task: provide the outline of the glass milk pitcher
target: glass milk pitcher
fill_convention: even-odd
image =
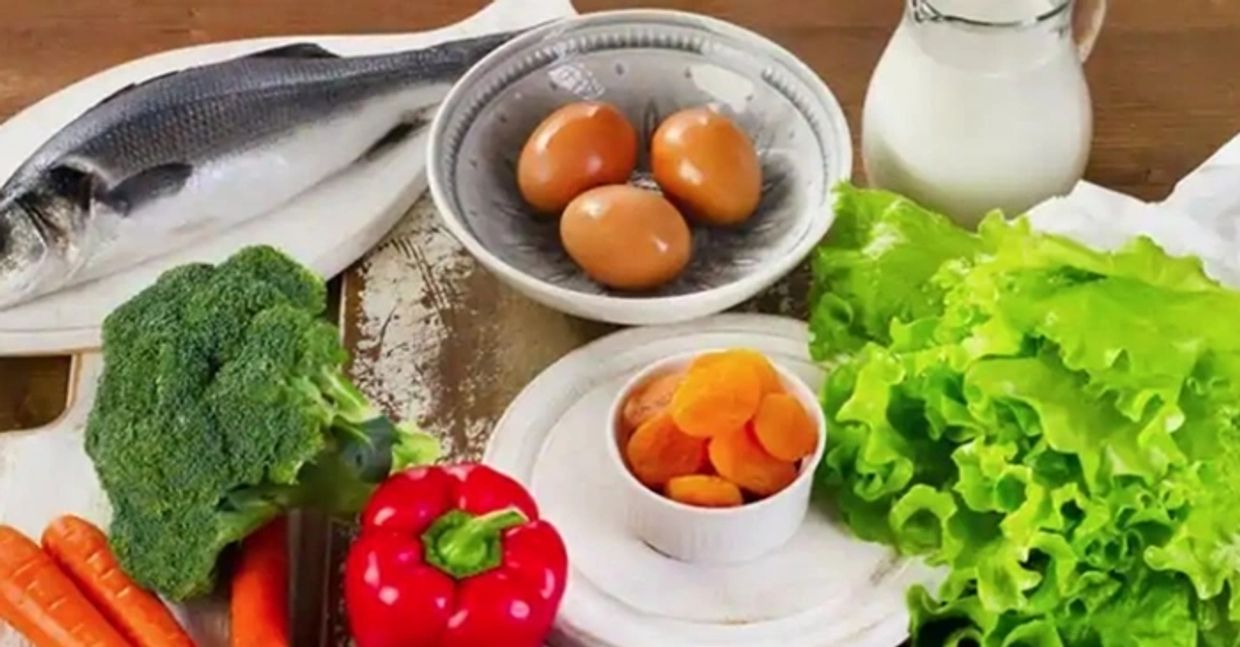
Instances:
[[[1092,136],[1092,107],[1082,65],[1101,26],[1106,0],[906,0],[905,14],[876,69],[866,97],[863,130],[863,157],[871,185],[901,193],[972,228],[992,208],[1016,216],[1049,197],[1067,193],[1083,175]]]

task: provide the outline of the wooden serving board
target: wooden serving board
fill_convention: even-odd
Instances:
[[[100,323],[112,309],[149,284],[165,269],[193,261],[219,262],[246,244],[274,244],[325,276],[335,276],[376,244],[426,188],[426,130],[377,160],[356,166],[273,212],[192,247],[172,252],[124,272],[0,311],[0,356],[70,352],[98,347]],[[219,61],[293,42],[312,42],[345,56],[376,54],[426,47],[440,42],[524,27],[575,13],[569,0],[498,0],[469,19],[437,30],[410,34],[351,36],[336,35],[265,38],[210,44],[166,52],[121,65],[81,81],[33,105],[0,126],[0,178],[7,177],[44,142],[80,114],[122,87],[167,72]]]

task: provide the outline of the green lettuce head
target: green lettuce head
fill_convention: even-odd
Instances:
[[[1149,239],[1138,239],[1119,251],[1105,254],[992,213],[973,234],[895,194],[840,186],[837,225],[815,256],[810,345],[816,358],[836,362],[822,396],[831,431],[819,478],[855,533],[947,569],[940,591],[909,591],[914,645],[1240,646],[1240,295],[1212,282],[1196,259],[1170,257]]]

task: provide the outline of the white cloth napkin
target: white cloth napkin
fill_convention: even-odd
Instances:
[[[1174,256],[1195,255],[1201,257],[1206,272],[1217,280],[1231,287],[1240,289],[1240,136],[1237,136],[1202,165],[1180,181],[1169,198],[1159,203],[1148,203],[1083,181],[1067,196],[1049,200],[1030,211],[1030,220],[1037,229],[1066,236],[1096,248],[1110,250],[1121,246],[1135,236],[1147,235]]]

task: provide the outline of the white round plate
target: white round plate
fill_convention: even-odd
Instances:
[[[724,347],[749,347],[763,352],[818,390],[825,375],[808,357],[806,325],[800,321],[763,315],[721,315],[708,319],[668,326],[627,329],[574,351],[547,369],[519,394],[497,425],[483,460],[529,485],[545,517],[558,527],[568,546],[572,566],[567,591],[551,641],[553,645],[716,647],[806,646],[895,647],[908,635],[904,592],[915,583],[935,584],[935,573],[918,563],[901,559],[888,548],[852,537],[822,502],[816,502],[801,530],[785,547],[756,561],[730,566],[706,566],[683,563],[659,554],[634,537],[625,526],[619,478],[606,459],[608,405],[628,378],[653,361],[673,354]]]

